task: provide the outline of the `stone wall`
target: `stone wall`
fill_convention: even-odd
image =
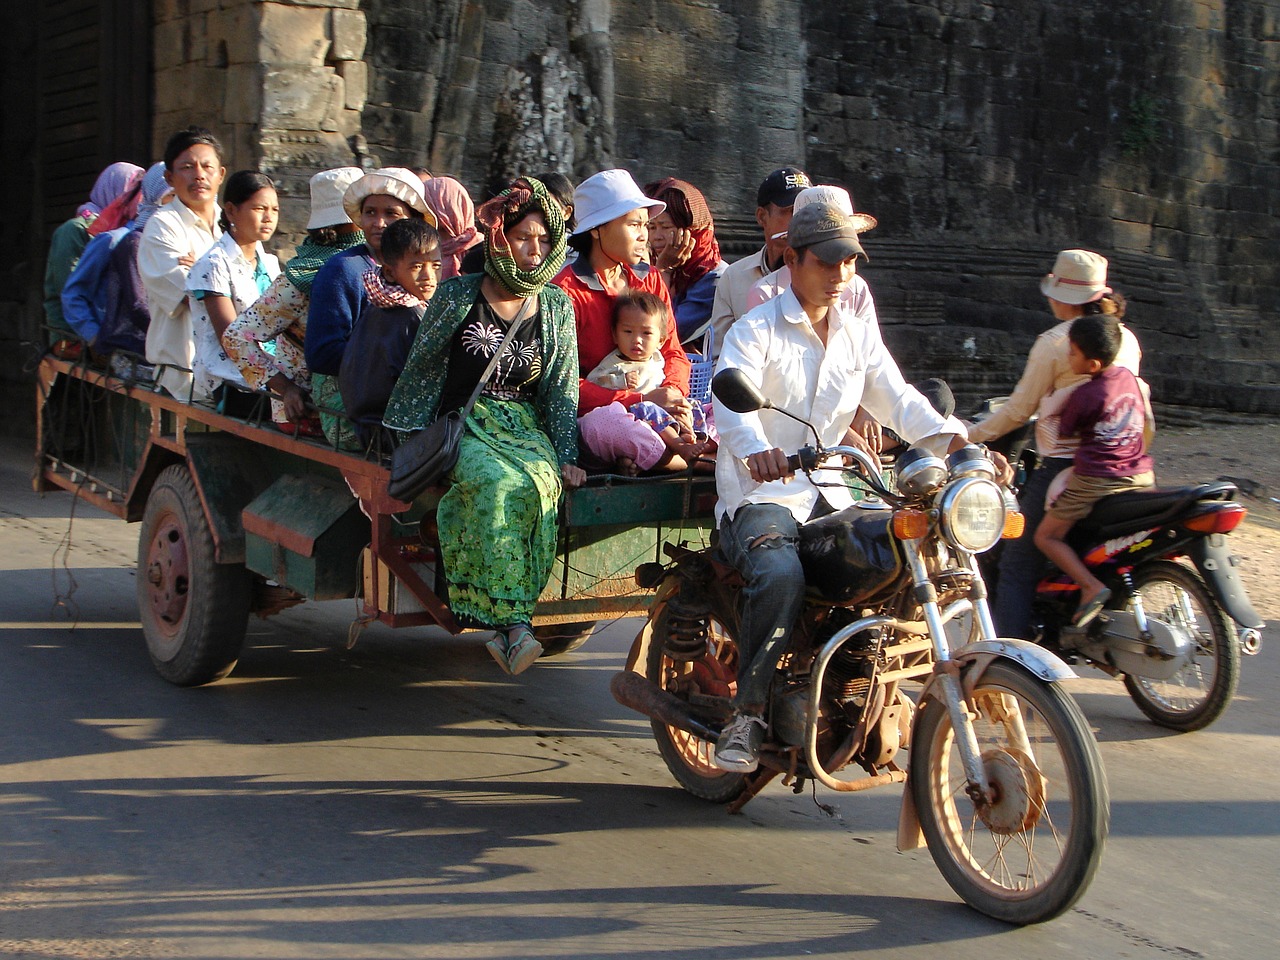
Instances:
[[[459,176],[479,200],[515,173],[558,168],[577,180],[606,166],[625,165],[642,181],[674,173],[699,185],[709,197],[727,255],[742,255],[760,242],[753,218],[755,188],[764,173],[784,163],[801,163],[818,181],[844,184],[881,225],[865,239],[873,260],[867,268],[887,335],[913,375],[946,373],[967,397],[1009,388],[1046,316],[1036,283],[1059,247],[1086,246],[1111,257],[1115,286],[1128,294],[1157,400],[1280,413],[1280,337],[1272,318],[1280,301],[1275,225],[1280,206],[1280,14],[1273,0],[1086,0],[1065,6],[1040,0],[808,0],[564,0],[154,0],[154,153],[173,130],[194,122],[214,128],[228,145],[227,168],[258,167],[279,181],[284,211],[275,249],[287,254],[305,222],[308,176],[330,165],[409,164]],[[1,239],[11,280],[0,299],[0,341],[36,313],[46,239],[39,197],[16,190]],[[21,146],[39,120],[24,108],[18,80],[40,59],[31,44],[37,14],[5,9],[9,51],[4,118],[10,160],[42,161]],[[13,363],[0,373],[6,398],[29,396],[26,377]]]
[[[826,0],[810,9],[805,122],[810,172],[851,186],[858,201],[880,218],[880,228],[868,236],[873,282],[885,320],[913,326],[887,333],[931,372],[949,367],[978,392],[1012,382],[1033,336],[1046,322],[1034,277],[1047,270],[1059,247],[1087,246],[1112,258],[1114,285],[1132,298],[1131,319],[1145,347],[1145,369],[1159,400],[1280,412],[1280,332],[1270,320],[1280,302],[1275,216],[1280,212],[1280,10],[1272,3],[1237,0],[1170,0],[1053,5],[1016,0],[958,0],[857,4]],[[955,352],[956,342],[972,344],[969,358]]]
[[[701,186],[718,210],[740,212],[747,181],[757,182],[781,157],[793,162],[804,154],[801,104],[806,67],[796,53],[802,46],[802,4],[789,0],[746,0],[734,4],[645,0],[571,0],[565,3],[506,0],[478,3],[461,0],[368,0],[370,95],[364,118],[369,148],[382,162],[421,163],[434,172],[458,175],[479,199],[517,173],[556,168],[578,180],[610,165],[625,165],[642,180],[678,173]]]
[[[155,148],[158,157],[170,133],[194,122],[214,130],[226,146],[228,172],[252,167],[275,178],[281,195],[282,228],[272,246],[288,252],[300,237],[309,206],[307,181],[319,169],[362,162],[362,114],[367,96],[366,21],[358,0],[156,0],[156,89]]]

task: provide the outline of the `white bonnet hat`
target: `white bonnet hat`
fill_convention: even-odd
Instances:
[[[347,166],[319,172],[309,179],[311,200],[310,217],[306,225],[307,230],[353,223],[344,208],[343,198],[347,188],[365,174],[359,167]]]
[[[344,209],[354,223],[358,218],[362,201],[369,196],[382,195],[391,196],[424,215],[426,222],[434,227],[438,226],[437,218],[427,204],[423,192],[423,184],[419,176],[406,168],[398,167],[384,167],[365,174],[346,188],[343,201]]]

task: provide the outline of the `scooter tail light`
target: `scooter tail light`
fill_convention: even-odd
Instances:
[[[1001,535],[1001,539],[1016,539],[1022,537],[1026,524],[1025,517],[1021,512],[1015,511],[1011,511],[1006,516],[1003,531]]]
[[[893,532],[896,538],[904,540],[920,539],[927,535],[929,528],[929,516],[925,511],[903,509],[896,512],[893,517]]]
[[[1185,528],[1198,532],[1207,534],[1220,533],[1227,533],[1235,529],[1243,520],[1247,514],[1247,509],[1235,504],[1223,509],[1215,510],[1187,520],[1182,524]]]

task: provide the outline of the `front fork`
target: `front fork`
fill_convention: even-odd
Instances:
[[[915,599],[921,606],[934,647],[936,679],[942,692],[942,699],[950,717],[968,784],[967,790],[974,802],[991,801],[991,788],[964,693],[961,686],[958,667],[952,659],[938,600],[937,592],[924,563],[921,539],[903,541],[904,550],[913,581]],[[974,616],[984,639],[995,639],[995,633],[983,585],[973,603]],[[983,584],[975,565],[971,561],[976,584]]]

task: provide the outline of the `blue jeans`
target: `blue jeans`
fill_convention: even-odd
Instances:
[[[726,557],[747,581],[741,595],[740,666],[735,704],[740,711],[759,713],[767,701],[769,688],[774,672],[803,606],[805,591],[805,578],[797,550],[798,524],[788,509],[774,504],[747,504],[739,508],[732,519],[723,519],[720,529],[720,546]]]
[[[1045,514],[1044,503],[1047,491],[1054,478],[1073,463],[1072,458],[1045,458],[1029,475],[1020,493],[1019,506],[1026,523],[1022,536],[1016,540],[1007,541],[1002,545],[998,565],[998,576],[994,592],[993,616],[998,634],[1002,637],[1032,639],[1031,609],[1035,588],[1046,572],[1050,563],[1034,544],[1034,534]]]

